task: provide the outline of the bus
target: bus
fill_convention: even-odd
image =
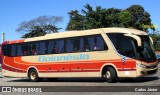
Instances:
[[[158,70],[158,63],[155,54],[153,45],[153,41],[149,35],[145,32],[139,30],[126,28],[111,27],[109,28],[103,28],[87,30],[75,31],[70,31],[50,34],[46,34],[45,36],[10,41],[6,41],[2,43],[2,72],[4,77],[12,77],[29,78],[30,81],[34,82],[39,81],[43,78],[46,78],[50,80],[55,80],[59,78],[96,78],[100,77],[105,78],[107,82],[112,83],[110,82],[115,82],[119,78],[134,78],[146,76],[155,74]]]

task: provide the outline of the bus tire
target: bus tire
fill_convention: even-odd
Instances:
[[[32,82],[36,82],[41,80],[42,79],[38,77],[38,74],[36,70],[35,69],[31,69],[30,71],[29,69],[29,73],[28,76],[30,81]]]
[[[117,77],[115,69],[111,67],[107,67],[109,68],[106,68],[105,75],[104,75],[106,80],[108,83],[112,83],[115,82]]]

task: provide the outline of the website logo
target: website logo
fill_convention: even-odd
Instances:
[[[11,92],[11,87],[2,87],[2,92]]]

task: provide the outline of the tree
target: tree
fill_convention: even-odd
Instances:
[[[82,30],[84,27],[84,23],[82,22],[86,22],[84,20],[84,16],[80,15],[78,11],[77,10],[73,10],[75,11],[72,11],[68,13],[69,15],[70,20],[66,28],[66,30]],[[83,24],[82,25],[82,23],[83,23]]]
[[[33,26],[28,33],[25,34],[21,37],[24,38],[28,38],[35,37],[42,36],[46,34],[45,30],[44,32],[43,29],[39,26]]]
[[[160,33],[159,35],[160,31],[157,31],[151,34],[149,34],[152,38],[154,43],[155,49],[156,51],[160,51]]]
[[[132,27],[134,28],[148,32],[147,31],[147,29],[151,28],[149,27],[143,27],[143,25],[147,25],[151,26],[152,25],[150,17],[150,14],[149,13],[145,11],[143,7],[139,5],[133,5],[129,7],[130,8],[125,9],[133,15],[132,20],[133,18]],[[150,29],[155,29],[153,28],[152,28]]]
[[[119,15],[118,17],[119,23],[120,21],[119,26],[122,27],[132,27],[133,19],[132,21],[133,16],[130,12],[126,11],[122,11]]]
[[[120,9],[116,9],[112,8],[106,9],[101,8],[100,6],[96,7],[96,10],[93,10],[91,6],[88,4],[84,5],[85,9],[82,9],[82,14],[78,14],[80,13],[76,10],[73,10],[68,13],[70,18],[70,20],[66,28],[66,30],[83,30],[96,28],[105,27],[109,27],[113,25],[115,25],[115,27],[118,20],[116,19],[118,19],[117,14],[121,11]]]
[[[99,28],[108,27],[115,26],[119,26],[117,25],[118,21],[118,16],[117,18],[118,14],[122,11],[120,9],[110,8],[108,9],[102,8],[99,6],[97,6],[95,12],[89,4],[85,5],[87,6],[84,6],[86,10],[82,9],[82,13],[83,13],[86,19],[87,20],[85,20],[87,24],[87,21],[89,25],[87,26],[91,26],[86,29]]]
[[[109,9],[102,8],[99,6],[97,6],[95,10],[88,4],[87,4],[83,7],[85,8],[80,11],[82,11],[81,15],[77,10],[73,11],[73,10],[69,12],[70,19],[68,24],[66,28],[66,30],[83,30],[96,28],[111,27],[118,27],[135,28],[141,30],[147,31],[150,27],[143,27],[143,25],[152,25],[151,22],[150,15],[149,13],[145,11],[143,7],[139,5],[133,5],[128,8],[123,10],[114,8],[107,8]],[[155,28],[150,28],[153,29]]]
[[[17,32],[21,32],[25,34],[21,37],[24,38],[28,38],[33,37],[42,36],[48,33],[53,33],[58,32],[59,29],[62,29],[60,28],[58,28],[55,26],[57,23],[62,21],[62,17],[54,16],[40,16],[40,17],[33,19],[29,21],[23,21],[23,22],[19,24],[19,26],[16,30]]]

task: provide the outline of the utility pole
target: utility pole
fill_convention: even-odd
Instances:
[[[6,41],[5,40],[5,34],[6,33],[2,32],[2,42]]]

